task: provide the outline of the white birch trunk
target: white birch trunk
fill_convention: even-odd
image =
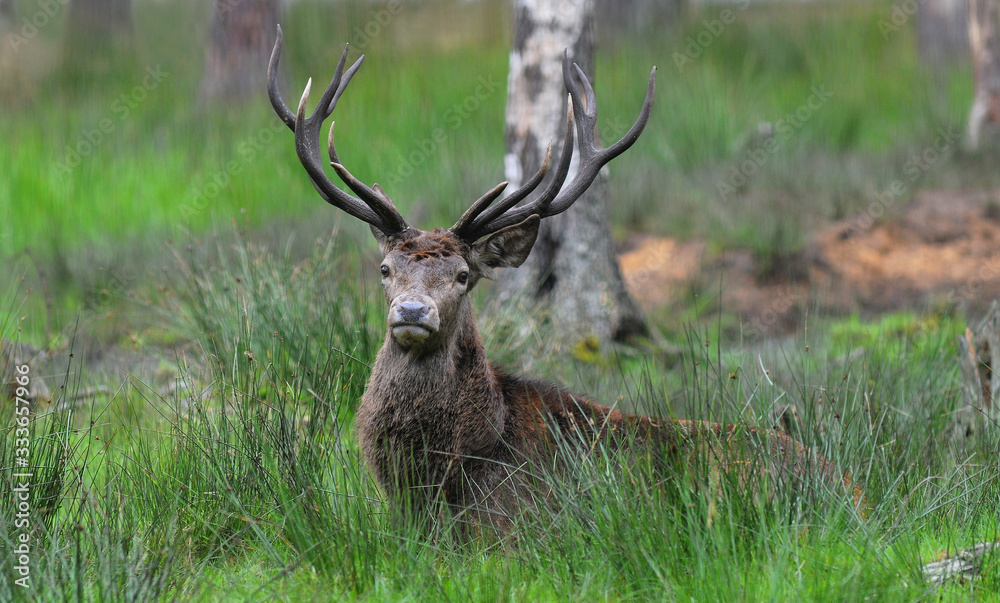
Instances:
[[[601,176],[568,212],[545,220],[531,255],[520,269],[506,272],[498,286],[501,301],[517,298],[548,302],[555,335],[565,344],[574,345],[584,342],[603,343],[653,335],[645,318],[627,290],[615,255],[607,217],[603,204],[607,189]],[[553,143],[553,164],[558,156],[564,127],[567,95],[562,74],[563,49],[568,49],[571,61],[578,63],[592,81],[594,60],[593,33],[594,0],[516,0],[514,42],[511,54],[506,117],[506,141],[505,172],[512,191],[540,166],[550,139]],[[569,179],[575,171],[575,158]],[[616,161],[627,161],[627,154]]]

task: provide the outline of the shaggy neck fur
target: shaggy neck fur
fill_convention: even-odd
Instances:
[[[405,349],[397,343],[389,331],[377,358],[357,416],[358,435],[365,459],[386,492],[416,495],[421,497],[443,495],[448,502],[458,504],[471,497],[462,478],[466,464],[471,460],[489,456],[500,442],[506,416],[502,393],[479,336],[469,300],[465,298],[456,317],[456,323],[444,340],[427,349]]]

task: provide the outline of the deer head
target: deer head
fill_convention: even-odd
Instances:
[[[389,310],[387,319],[392,341],[403,350],[421,353],[439,348],[453,339],[471,314],[467,294],[481,278],[494,279],[496,267],[517,267],[527,258],[538,234],[540,220],[566,211],[589,187],[603,166],[629,148],[638,138],[649,119],[654,93],[655,66],[650,74],[647,93],[638,119],[621,139],[604,149],[595,145],[597,109],[593,88],[581,69],[563,54],[563,76],[569,96],[565,133],[558,164],[545,190],[529,199],[549,171],[551,145],[539,170],[518,189],[500,200],[508,183],[503,181],[474,202],[451,228],[425,231],[409,226],[385,191],[377,183],[370,187],[356,179],[339,160],[334,143],[334,122],[329,127],[327,145],[331,167],[357,198],[331,183],[321,165],[320,136],[323,121],[328,118],[364,59],[363,55],[345,71],[348,48],[344,50],[333,77],[312,115],[304,113],[311,89],[311,78],[306,86],[295,114],[284,104],[277,86],[277,69],[282,43],[280,25],[269,65],[269,98],[277,115],[294,133],[296,152],[318,193],[330,204],[369,224],[384,257],[380,269]],[[573,152],[574,130],[579,139],[580,156],[575,176],[566,184]]]

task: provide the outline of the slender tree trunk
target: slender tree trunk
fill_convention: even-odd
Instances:
[[[12,23],[15,19],[13,0],[0,0],[0,26],[6,22]]]
[[[532,253],[520,269],[505,273],[498,286],[501,302],[517,298],[548,302],[555,335],[568,345],[576,345],[582,342],[603,343],[653,335],[644,315],[627,290],[615,256],[607,217],[603,203],[607,192],[603,176],[599,178],[568,212],[544,221]],[[569,48],[571,57],[593,81],[594,54],[593,31],[594,0],[516,0],[514,42],[511,54],[506,117],[506,144],[505,171],[512,190],[539,168],[549,141],[553,141],[553,162],[558,155],[566,114],[566,93],[561,66],[563,49]]]
[[[247,98],[260,98],[266,88],[266,69],[274,41],[280,12],[279,0],[217,0],[215,14],[206,51],[205,69],[199,94],[201,101],[224,100],[241,100]]]
[[[968,18],[968,0],[924,0],[919,6],[917,17],[917,26],[918,48],[922,63],[934,69],[949,74],[954,66],[965,60],[969,53]]]
[[[997,31],[1000,14],[1000,0],[969,0],[969,14],[968,31],[972,57],[974,88],[974,98],[968,122],[968,147],[973,151],[985,146],[988,137],[996,134],[1000,125],[1000,41]]]

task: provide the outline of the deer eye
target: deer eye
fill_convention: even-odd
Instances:
[[[469,274],[467,271],[462,271],[457,274],[456,280],[458,283],[463,285],[468,282]]]
[[[388,277],[390,273],[390,270],[388,266],[384,265],[382,265],[380,269],[382,277]]]

